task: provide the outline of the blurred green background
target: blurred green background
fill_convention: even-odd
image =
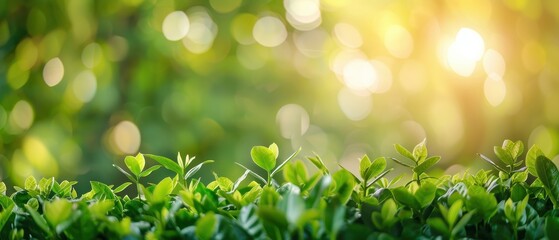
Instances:
[[[559,148],[559,1],[527,0],[480,1],[466,0],[429,1],[409,0],[390,1],[296,0],[275,1],[219,0],[197,1],[149,0],[97,1],[28,0],[30,1],[0,1],[0,180],[20,183],[28,176],[55,176],[66,179],[116,181],[125,180],[110,164],[121,164],[126,154],[151,153],[174,158],[178,152],[216,161],[204,174],[211,177],[211,171],[234,178],[243,171],[232,162],[250,162],[250,146],[278,143],[282,159],[299,147],[304,148],[299,159],[317,152],[334,169],[338,164],[357,170],[357,158],[367,153],[373,156],[397,156],[392,146],[395,142],[411,148],[426,137],[431,154],[442,155],[441,168],[451,172],[466,166],[486,166],[474,154],[483,153],[493,157],[492,148],[506,138],[524,141],[529,146],[536,143],[551,157],[557,156]]]

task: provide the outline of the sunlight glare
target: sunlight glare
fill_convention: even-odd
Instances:
[[[260,44],[266,47],[275,47],[280,45],[286,40],[287,36],[287,31],[283,22],[279,19],[275,17],[271,16],[266,16],[257,20],[254,26],[253,31],[253,36],[256,41]]]
[[[484,85],[484,93],[486,98],[490,105],[494,106],[495,107],[501,104],[505,98],[506,94],[506,86],[504,82],[500,78],[496,79],[489,77],[486,78]]]
[[[46,84],[50,87],[57,86],[55,85],[59,84],[62,79],[64,75],[64,68],[63,64],[59,58],[58,57],[56,58],[50,59],[45,65],[43,69],[43,78]]]
[[[342,111],[346,116],[349,120],[357,121],[365,119],[371,112],[372,108],[372,97],[369,95],[363,95],[357,94],[353,91],[347,88],[341,88],[338,94],[338,103]]]
[[[343,79],[347,87],[353,90],[359,91],[366,90],[373,87],[377,84],[378,80],[378,73],[370,62],[366,60],[362,59],[355,59],[348,62],[343,68]]]
[[[387,50],[395,57],[405,59],[403,58],[408,58],[411,54],[413,50],[414,46],[413,39],[412,35],[404,27],[397,25],[393,25],[388,27],[385,33],[384,40],[384,44]]]
[[[184,12],[180,11],[174,11],[166,16],[162,24],[163,33],[166,38],[171,41],[177,41],[185,37],[188,32],[190,27],[190,23],[188,17]]]
[[[448,64],[452,70],[456,73],[461,76],[466,77],[470,76],[474,71],[477,63],[483,55],[485,48],[484,40],[479,33],[469,28],[460,29],[455,38],[453,43],[449,47],[447,53],[447,60]]]
[[[305,109],[301,106],[297,104],[288,104],[281,107],[277,113],[276,117],[276,121],[279,126],[282,137],[288,139],[292,139],[304,135],[307,131],[309,127],[310,121],[309,115]]]
[[[487,76],[490,76],[495,75],[501,78],[503,77],[505,72],[506,66],[505,61],[502,55],[497,51],[493,49],[488,49],[484,55],[483,60],[483,66]]]

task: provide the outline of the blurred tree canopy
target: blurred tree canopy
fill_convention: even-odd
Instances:
[[[333,166],[339,163],[357,170],[357,158],[364,153],[393,156],[392,143],[411,145],[426,137],[433,154],[443,155],[443,166],[473,164],[475,152],[488,152],[504,138],[527,141],[529,145],[538,143],[549,157],[558,155],[559,146],[559,2],[536,0],[473,1],[469,0],[426,1],[408,0],[390,1],[296,0],[274,1],[213,0],[205,1],[139,0],[110,1],[106,0],[54,1],[0,1],[0,178],[20,183],[27,175],[94,178],[113,178],[118,173],[111,169],[111,163],[122,164],[123,155],[140,152],[174,157],[177,151],[204,159],[216,159],[214,171],[229,170],[231,175],[242,170],[232,170],[232,161],[248,161],[250,146],[278,142],[282,157],[301,146],[304,150],[300,157],[317,152]]]

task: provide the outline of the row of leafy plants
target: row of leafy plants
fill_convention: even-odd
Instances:
[[[395,149],[401,155],[401,159],[380,157],[371,160],[366,154],[359,161],[359,172],[354,174],[342,167],[333,173],[318,155],[306,158],[316,169],[310,172],[303,160],[293,160],[299,150],[278,164],[277,160],[279,151],[277,145],[253,147],[250,153],[253,161],[261,170],[251,169],[237,163],[246,172],[234,180],[215,174],[215,180],[205,184],[194,175],[212,160],[193,164],[194,157],[178,155],[176,161],[165,157],[147,154],[126,157],[123,164],[127,169],[113,166],[131,181],[115,186],[91,180],[91,191],[80,195],[74,190],[75,181],[58,181],[53,178],[43,178],[38,181],[30,175],[23,186],[15,186],[10,190],[0,181],[0,239],[455,239],[462,238],[485,239],[559,239],[559,171],[537,146],[530,147],[523,161],[524,144],[507,140],[494,149],[498,162],[480,154],[480,158],[490,163],[495,169],[435,177],[429,175],[427,171],[440,161],[440,156],[429,156],[424,140],[411,150],[396,144]],[[400,183],[401,177],[387,179],[387,158],[409,169],[413,180]],[[156,183],[146,183],[143,179],[162,167],[172,174]],[[129,187],[135,187],[133,196],[123,195],[122,191]],[[146,169],[146,158],[153,160],[154,165]]]

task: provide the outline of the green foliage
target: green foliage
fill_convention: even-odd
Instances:
[[[505,236],[514,239],[554,239],[558,237],[559,213],[554,207],[559,196],[559,172],[554,164],[538,150],[530,150],[526,159],[531,159],[536,179],[529,183],[528,168],[518,171],[518,164],[523,148],[521,143],[506,140],[502,147],[497,147],[498,157],[507,165],[495,172],[481,170],[474,174],[467,173],[438,177],[425,177],[425,172],[441,158],[428,156],[424,141],[410,151],[396,144],[396,151],[416,163],[412,168],[414,176],[424,176],[403,186],[396,186],[399,177],[389,180],[385,178],[387,163],[383,156],[372,160],[366,155],[359,160],[359,172],[357,176],[345,169],[329,171],[318,156],[309,158],[317,173],[311,174],[302,160],[292,161],[297,151],[280,164],[275,164],[280,151],[274,143],[268,147],[255,147],[250,153],[255,163],[269,174],[267,180],[247,168],[237,180],[214,174],[216,179],[206,185],[198,179],[190,177],[208,161],[191,167],[193,158],[187,157],[184,161],[179,155],[176,162],[156,155],[146,155],[155,162],[146,162],[142,154],[125,158],[124,163],[129,171],[116,167],[120,171],[129,175],[143,194],[133,197],[121,193],[133,183],[127,181],[116,187],[95,181],[90,182],[91,190],[79,196],[73,187],[77,182],[57,181],[53,178],[28,177],[22,186],[13,186],[14,192],[10,193],[0,181],[0,239],[219,239],[382,239],[484,239]],[[151,184],[144,185],[143,178],[160,167],[170,170],[173,174]],[[285,181],[280,184],[271,179],[278,171],[282,171]],[[260,182],[246,180],[251,176]],[[510,166],[514,167],[512,171],[505,172]]]

